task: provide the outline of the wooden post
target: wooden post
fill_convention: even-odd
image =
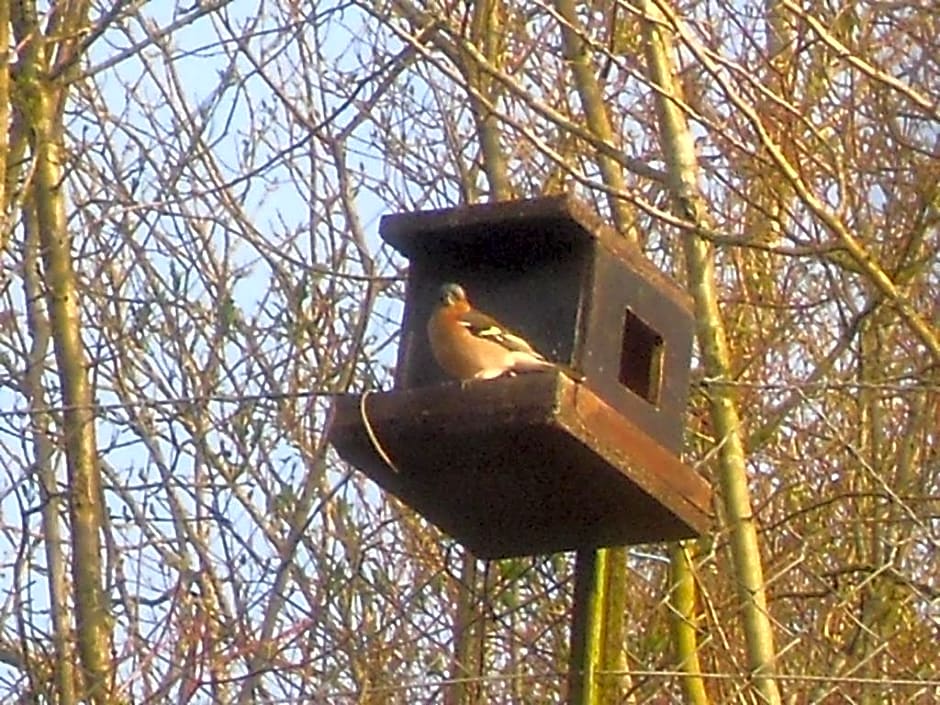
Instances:
[[[585,550],[577,552],[575,570],[575,589],[572,620],[568,686],[569,690],[568,699],[569,705],[599,705],[597,672],[601,659],[604,637],[604,608],[606,600],[608,557],[606,550]]]

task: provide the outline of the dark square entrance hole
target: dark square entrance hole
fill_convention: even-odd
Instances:
[[[662,382],[664,351],[664,340],[662,336],[628,308],[625,312],[619,372],[619,382],[654,406],[659,406]]]

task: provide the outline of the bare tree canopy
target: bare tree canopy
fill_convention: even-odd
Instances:
[[[407,264],[377,237],[378,217],[388,213],[573,191],[694,296],[698,338],[684,457],[716,487],[714,533],[695,542],[612,551],[603,561],[609,603],[604,703],[931,703],[940,699],[940,189],[940,14],[931,3],[705,2],[504,2],[211,0],[189,3],[18,0],[0,6],[0,378],[0,537],[3,541],[0,701],[54,703],[545,703],[565,700],[575,561],[566,554],[494,562],[485,569],[453,541],[340,461],[327,442],[333,395],[390,386]]]

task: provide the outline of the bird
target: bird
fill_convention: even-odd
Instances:
[[[432,353],[439,366],[451,376],[464,382],[475,380],[490,380],[523,372],[544,371],[561,371],[576,381],[583,381],[583,375],[565,365],[549,361],[532,347],[530,343],[491,317],[472,306],[463,287],[455,283],[446,283],[441,287],[438,301],[427,323],[427,331]]]

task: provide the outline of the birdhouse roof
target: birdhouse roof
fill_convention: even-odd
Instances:
[[[634,246],[600,218],[590,206],[568,193],[530,199],[466,205],[444,209],[402,213],[383,216],[380,227],[381,237],[409,260],[428,261],[451,257],[457,252],[464,262],[467,257],[516,263],[528,261],[534,256],[557,256],[581,245],[603,247],[657,286],[660,291],[687,310],[691,312],[691,299],[675,282],[656,267]]]

